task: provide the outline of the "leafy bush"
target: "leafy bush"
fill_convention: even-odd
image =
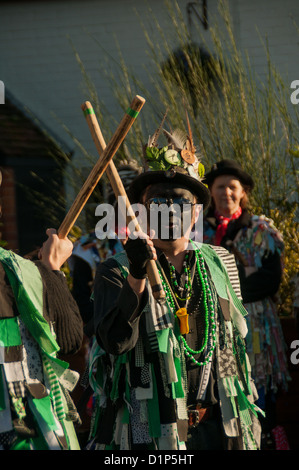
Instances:
[[[203,163],[208,170],[214,162],[223,158],[233,158],[239,162],[255,181],[255,188],[250,199],[250,207],[253,212],[271,217],[285,240],[284,276],[280,291],[280,314],[291,314],[293,289],[291,280],[298,272],[299,253],[298,242],[298,174],[297,165],[299,152],[298,111],[290,102],[289,84],[285,82],[271,61],[271,53],[265,41],[265,56],[266,80],[262,80],[256,75],[246,52],[238,50],[226,1],[219,2],[220,22],[210,25],[210,40],[208,45],[198,29],[198,42],[192,40],[181,11],[176,2],[172,1],[167,4],[174,34],[170,34],[161,27],[157,18],[152,13],[151,33],[153,29],[159,37],[155,37],[144,27],[151,63],[152,85],[156,92],[149,95],[135,75],[128,68],[120,55],[119,74],[106,72],[118,103],[125,111],[135,93],[142,94],[148,101],[142,112],[142,119],[138,119],[126,139],[126,148],[118,154],[117,159],[132,158],[142,163],[140,155],[148,133],[153,133],[153,119],[158,124],[161,116],[168,108],[168,120],[172,128],[186,128],[185,108],[188,113],[195,141]],[[100,124],[107,127],[107,120],[103,120],[105,105],[100,101],[81,60],[77,57],[96,108]],[[179,44],[175,49],[169,37],[175,36]]]

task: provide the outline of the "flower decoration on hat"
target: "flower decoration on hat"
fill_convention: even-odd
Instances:
[[[187,112],[188,133],[185,132],[179,129],[169,132],[163,128],[167,113],[167,111],[163,117],[162,122],[153,135],[149,137],[147,144],[145,147],[145,158],[149,170],[158,171],[164,171],[185,173],[195,178],[200,181],[203,179],[205,171],[204,165],[200,161],[196,152],[196,147],[194,146],[191,128]],[[167,140],[167,144],[161,148],[157,146],[158,140],[161,133],[163,133]]]
[[[153,135],[149,137],[147,144],[143,148],[143,154],[145,162],[144,171],[135,178],[132,182],[129,189],[129,199],[131,203],[140,202],[143,192],[149,186],[155,184],[162,185],[166,183],[171,183],[177,186],[186,188],[194,194],[199,204],[202,204],[204,209],[207,208],[210,202],[210,192],[207,186],[203,180],[205,174],[205,170],[196,151],[193,141],[192,133],[187,113],[188,133],[177,129],[170,132],[163,128],[167,113],[167,111],[164,115],[161,123]],[[162,146],[158,146],[158,139],[162,133],[166,139],[166,145]]]

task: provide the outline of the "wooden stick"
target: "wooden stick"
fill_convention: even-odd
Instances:
[[[106,169],[106,172],[113,190],[116,197],[122,196],[124,199],[126,208],[126,212],[125,216],[127,225],[132,222],[136,231],[140,231],[140,227],[127,195],[121,179],[112,159]],[[106,145],[101,130],[94,112],[85,113],[85,109],[90,109],[91,106],[89,102],[85,102],[82,107],[96,147],[100,156],[105,151]],[[157,300],[161,300],[165,298],[165,294],[162,287],[160,278],[155,261],[154,260],[150,260],[147,265],[147,272],[149,280],[154,296]]]
[[[144,98],[136,95],[107,146],[84,183],[62,223],[58,230],[58,234],[59,238],[66,238],[89,198],[116,152],[120,146],[135,120],[138,114],[145,102]],[[88,116],[94,112],[92,106],[87,101],[84,112]]]

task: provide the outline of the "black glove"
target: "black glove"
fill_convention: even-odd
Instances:
[[[147,262],[153,258],[153,253],[150,246],[148,244],[146,239],[139,238],[133,239],[129,238],[124,247],[128,257],[130,264],[129,271],[132,276],[137,279],[144,279],[146,276],[146,268]]]

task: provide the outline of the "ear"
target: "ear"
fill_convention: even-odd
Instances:
[[[194,207],[194,211],[193,218],[194,224],[196,223],[200,215],[203,210],[203,205],[201,204],[196,203]]]

